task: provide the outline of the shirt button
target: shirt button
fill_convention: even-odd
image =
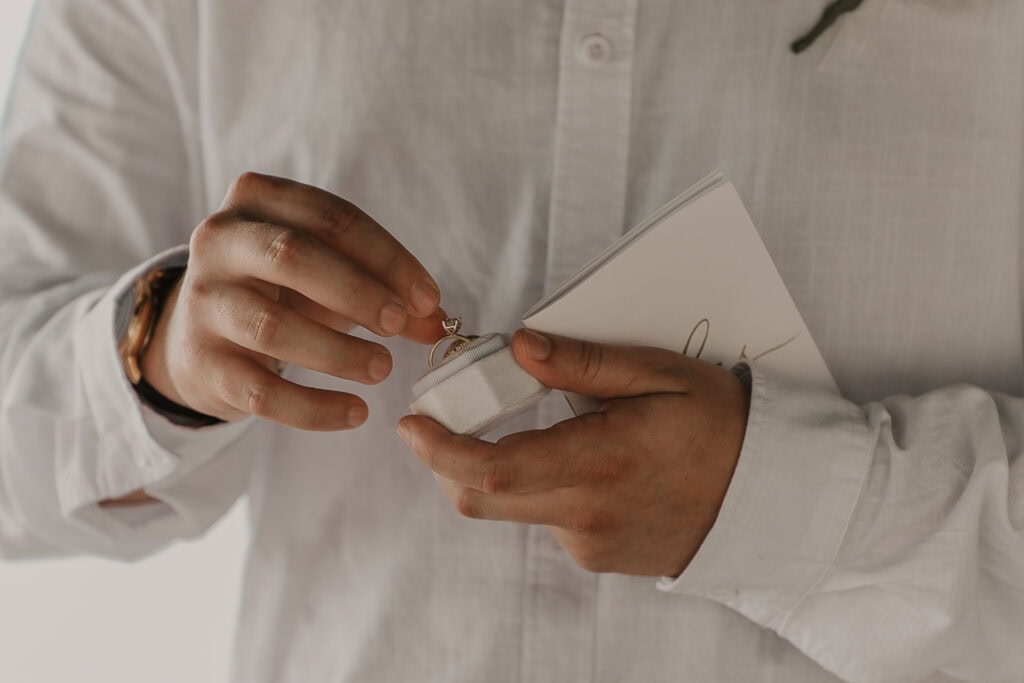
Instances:
[[[580,43],[578,53],[581,60],[587,63],[598,64],[606,62],[610,59],[612,46],[610,41],[603,35],[598,33],[594,33],[586,36]]]

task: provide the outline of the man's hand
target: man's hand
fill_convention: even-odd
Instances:
[[[398,429],[417,455],[429,466],[458,511],[467,517],[547,525],[579,565],[591,571],[644,575],[677,575],[685,569],[714,523],[737,462],[746,427],[750,396],[742,382],[726,369],[665,350],[595,344],[519,330],[512,342],[517,361],[539,380],[552,387],[606,400],[601,411],[566,420],[547,429],[513,434],[493,443],[451,434],[433,420],[419,416],[404,417]]]
[[[293,427],[320,431],[353,428],[365,421],[369,410],[361,398],[348,393],[304,387],[284,380],[275,371],[283,362],[366,384],[378,383],[389,375],[393,361],[384,346],[345,334],[356,324],[380,336],[401,335],[427,344],[440,336],[439,290],[427,271],[392,235],[352,204],[322,190],[283,179],[249,173],[237,178],[219,211],[200,224],[192,234],[187,271],[166,304],[142,363],[144,378],[168,399],[228,421],[252,414]]]

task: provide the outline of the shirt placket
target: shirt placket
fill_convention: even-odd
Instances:
[[[552,192],[549,216],[546,291],[551,290],[622,234],[626,199],[635,27],[637,0],[570,1],[566,2],[561,41]]]
[[[545,288],[550,291],[623,233],[626,199],[634,46],[637,0],[568,0],[565,4],[560,46],[559,78]],[[594,625],[598,577],[579,568],[544,527],[532,527],[527,535],[521,680],[536,683],[594,680]],[[556,403],[541,407],[541,420],[563,417]]]

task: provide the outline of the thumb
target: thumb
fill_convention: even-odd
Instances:
[[[547,386],[600,399],[606,399],[658,393],[684,393],[693,384],[694,368],[692,364],[701,362],[677,353],[659,348],[602,344],[520,329],[514,334],[512,346],[517,362],[528,372]]]

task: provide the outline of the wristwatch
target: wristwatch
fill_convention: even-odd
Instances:
[[[223,423],[220,419],[191,409],[172,401],[160,393],[143,378],[141,360],[149,346],[161,313],[168,296],[181,277],[186,267],[177,263],[172,263],[151,271],[138,278],[132,288],[124,293],[117,304],[116,330],[119,340],[118,351],[125,374],[141,401],[174,424],[196,428]]]
[[[138,385],[142,380],[141,359],[149,345],[161,312],[168,295],[183,273],[184,269],[180,267],[166,267],[157,269],[145,274],[137,280],[130,293],[133,300],[125,326],[121,333],[118,352],[127,377],[132,385]]]

